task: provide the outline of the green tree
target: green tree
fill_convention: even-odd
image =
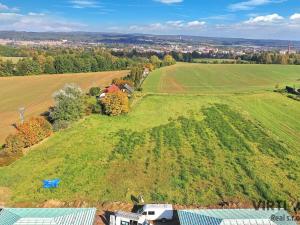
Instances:
[[[160,59],[155,55],[154,55],[150,57],[150,62],[153,66],[154,65],[155,68],[160,68],[162,63]]]
[[[49,74],[55,74],[56,72],[54,65],[54,58],[51,56],[47,56],[49,57],[46,57],[44,68],[44,73]]]
[[[176,64],[176,62],[174,58],[170,55],[165,55],[163,60],[163,64],[166,66],[168,66]]]
[[[84,100],[84,95],[82,91],[77,85],[73,84],[66,84],[64,88],[58,91],[54,94],[55,105],[54,107],[50,112],[50,117],[52,121],[75,121],[81,118],[84,114],[85,107]]]
[[[55,66],[56,73],[69,73],[74,71],[74,63],[71,56],[65,55],[60,55],[56,57],[55,56],[54,64],[54,68]]]
[[[33,60],[29,58],[25,58],[20,60],[19,60],[16,66],[17,68],[17,75],[34,75],[42,73],[41,68],[38,62]]]
[[[91,87],[89,90],[89,95],[92,96],[96,96],[100,94],[101,92],[101,88],[99,87]]]
[[[14,74],[14,70],[15,66],[11,60],[8,60],[4,61],[0,60],[0,76],[10,76]]]
[[[143,73],[144,71],[143,67],[139,66],[136,66],[132,67],[129,76],[128,74],[128,79],[132,81],[133,82],[135,87],[139,87],[139,86],[141,83],[143,77]]]

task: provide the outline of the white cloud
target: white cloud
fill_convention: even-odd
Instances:
[[[44,13],[40,13],[30,12],[27,14],[30,16],[45,16],[45,14]]]
[[[268,15],[264,16],[261,16],[253,17],[246,21],[244,22],[247,24],[270,24],[279,22],[285,19],[281,16],[275,13],[273,14]]]
[[[183,0],[155,0],[155,1],[165,4],[172,4],[179,3],[183,2]]]
[[[293,21],[297,20],[300,20],[300,13],[296,13],[290,16],[290,20],[295,20]]]
[[[4,4],[0,3],[0,11],[18,11],[18,8],[14,7],[11,8]]]
[[[75,23],[64,20],[60,18],[56,18],[42,13],[34,13],[32,12],[27,14],[9,13],[0,13],[0,30],[6,30],[29,31],[73,31],[82,30],[86,28],[83,24]]]
[[[8,10],[9,8],[9,7],[1,3],[0,4],[0,10]]]
[[[101,6],[98,3],[92,0],[71,0],[70,3],[71,3],[73,8],[81,9],[86,8],[98,8]]]
[[[228,8],[233,11],[245,10],[249,10],[253,9],[258,6],[274,3],[280,3],[285,1],[287,0],[247,0],[249,1],[245,1],[236,3],[229,5],[229,7]]]
[[[192,21],[187,23],[187,27],[192,28],[202,27],[202,26],[206,24],[207,23],[203,21],[199,21],[195,20],[197,21]]]
[[[167,25],[171,27],[178,28],[182,28],[184,25],[184,21],[180,20],[176,21],[170,21],[166,22]]]
[[[165,33],[177,31],[188,32],[192,30],[198,30],[202,28],[206,23],[207,22],[195,20],[197,21],[191,21],[187,22],[180,20],[176,21],[169,21],[162,23],[155,23],[143,25],[133,25],[129,27],[129,30],[133,32],[139,32],[148,33],[155,32],[153,33],[161,32]]]

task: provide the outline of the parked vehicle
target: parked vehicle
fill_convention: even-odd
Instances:
[[[137,213],[145,216],[146,220],[151,221],[161,221],[165,222],[173,219],[173,206],[170,204],[146,204],[140,209],[139,209]]]
[[[136,213],[131,213],[119,211],[112,215],[110,217],[110,225],[149,225],[149,224],[144,215]]]

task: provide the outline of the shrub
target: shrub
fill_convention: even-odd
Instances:
[[[92,113],[97,114],[102,114],[102,107],[100,103],[95,103],[97,104],[93,104],[92,107]]]
[[[176,64],[176,62],[174,58],[170,55],[165,55],[163,60],[163,64],[166,66],[168,66]]]
[[[55,132],[61,130],[68,128],[69,124],[69,123],[68,121],[64,121],[58,120],[54,122],[53,125],[53,129]]]
[[[22,135],[18,134],[10,134],[6,139],[5,141],[4,150],[7,154],[12,155],[18,155],[22,153],[22,149],[24,148],[24,141],[22,137]]]
[[[100,95],[101,91],[101,88],[99,87],[91,87],[89,91],[89,95],[92,96],[96,96]]]
[[[101,98],[101,102],[103,106],[104,112],[107,115],[114,116],[119,115],[123,113],[127,113],[129,110],[129,105],[128,96],[124,93],[120,91],[116,91],[118,92],[115,92],[107,94],[106,95],[102,100]]]
[[[50,118],[54,123],[56,120],[63,121],[75,121],[79,119],[84,115],[85,109],[85,102],[83,93],[81,89],[77,86],[73,84],[66,84],[65,87],[54,94],[55,103],[55,107],[52,108],[50,112]]]
[[[52,127],[50,123],[48,121],[41,117],[35,117],[17,126],[18,134],[16,135],[20,135],[23,141],[24,145],[24,147],[29,147],[33,145],[38,143],[52,134]]]

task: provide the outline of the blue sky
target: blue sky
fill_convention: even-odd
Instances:
[[[80,30],[85,31],[139,33],[162,34],[179,34],[209,36],[230,37],[259,38],[285,39],[300,40],[300,0],[117,0],[119,1],[106,0],[0,0],[0,30],[52,31],[76,31]]]

